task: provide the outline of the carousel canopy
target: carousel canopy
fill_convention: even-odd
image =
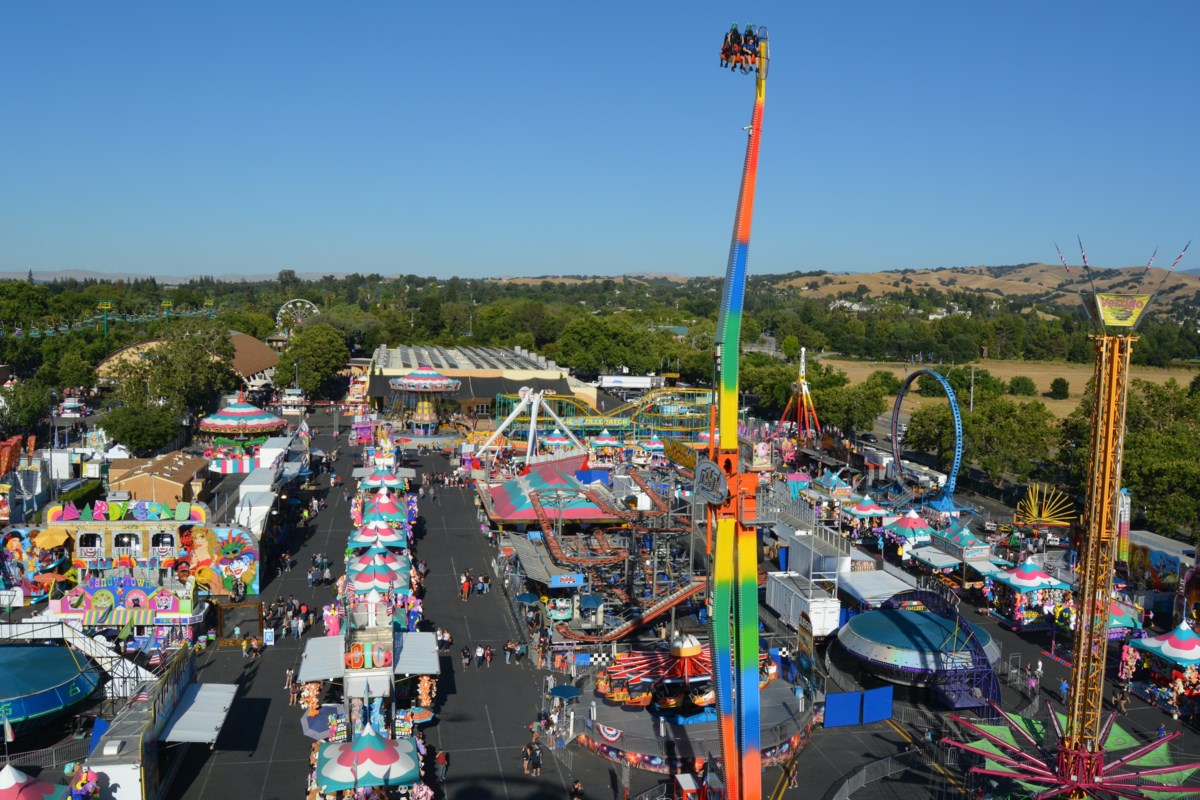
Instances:
[[[369,547],[364,554],[351,560],[347,568],[348,573],[356,573],[374,566],[383,566],[397,573],[402,572],[402,563],[400,557],[392,553],[384,547],[377,545]],[[411,561],[403,567],[404,571],[411,567]]]
[[[666,448],[664,444],[658,437],[654,437],[644,444],[643,448],[648,451],[655,452],[662,451]]]
[[[1064,590],[1069,588],[1068,584],[1054,578],[1042,571],[1032,562],[1026,561],[1012,570],[994,577],[995,581],[1006,585],[1022,593],[1046,589],[1055,589]]]
[[[856,504],[848,509],[849,513],[857,517],[864,518],[882,516],[885,512],[883,508],[874,502],[869,494],[863,496]]]
[[[363,595],[368,594],[372,591],[385,592],[392,590],[405,592],[410,588],[410,583],[407,573],[396,570],[380,563],[371,563],[351,571],[347,570],[347,579],[356,595]]]
[[[1180,667],[1187,667],[1200,664],[1200,637],[1185,620],[1178,627],[1163,635],[1132,640],[1131,646],[1154,654]]]
[[[248,433],[261,433],[279,430],[287,424],[282,418],[244,402],[236,402],[213,414],[202,419],[199,424],[199,431],[207,433],[229,434]]]
[[[458,379],[446,377],[427,365],[422,365],[412,372],[404,376],[389,379],[389,384],[393,390],[411,392],[433,394],[458,392],[462,382]]]
[[[556,429],[550,434],[542,438],[541,440],[543,444],[551,446],[562,446],[570,443],[570,440],[560,430]]]
[[[414,784],[420,780],[421,768],[415,739],[406,737],[398,740],[384,739],[368,724],[351,742],[323,744],[320,748],[317,759],[316,784],[323,793],[377,786],[402,786]]]

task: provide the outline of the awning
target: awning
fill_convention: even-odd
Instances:
[[[536,582],[546,585],[550,584],[550,574],[546,566],[541,560],[533,543],[523,536],[507,536],[504,541],[514,549],[523,570],[528,577]]]
[[[386,672],[377,670],[358,670],[346,673],[344,683],[344,694],[346,698],[387,697],[391,696],[394,677]]]
[[[972,559],[965,562],[967,566],[976,570],[980,575],[987,576],[997,574],[1001,574],[1005,571],[1005,567],[998,565],[991,559]]]
[[[958,566],[960,560],[934,547],[912,548],[909,553],[912,558],[934,569],[950,569]]]
[[[298,673],[298,680],[302,683],[343,678],[345,671],[345,647],[343,637],[339,635],[315,638],[307,641]]]
[[[85,626],[95,626],[103,624],[114,626],[129,624],[141,626],[148,626],[154,624],[155,618],[155,610],[150,608],[140,608],[134,609],[119,607],[109,607],[98,609],[90,609],[82,614],[81,623]],[[178,620],[168,622],[164,621],[163,624],[176,624]]]
[[[192,684],[187,686],[162,734],[160,740],[178,743],[184,742],[214,744],[226,719],[238,687],[234,684]]]
[[[395,638],[393,661],[393,672],[397,675],[440,675],[440,662],[437,652],[437,644],[435,634],[428,632],[397,632]]]

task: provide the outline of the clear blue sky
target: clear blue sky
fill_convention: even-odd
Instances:
[[[769,25],[773,49],[749,270],[757,273],[820,269],[840,271],[1053,261],[1056,238],[1078,264],[1074,235],[1081,234],[1096,267],[1142,264],[1156,244],[1167,264],[1199,227],[1195,37],[1200,4],[1178,0],[1150,3],[1076,2],[577,3],[239,2],[32,2],[7,4],[0,30],[0,66],[5,77],[0,184],[0,270],[86,269],[187,275],[357,271],[467,277],[652,271],[715,276],[724,271],[753,92],[752,79],[718,69],[718,41],[732,20]]]

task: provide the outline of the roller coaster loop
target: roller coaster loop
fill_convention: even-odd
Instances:
[[[962,419],[954,390],[944,376],[932,370],[923,368],[910,373],[903,382],[897,394],[891,420],[892,453],[898,473],[902,475],[901,438],[899,431],[899,420],[903,401],[911,384],[922,375],[927,375],[933,378],[941,385],[948,399],[954,427],[955,440],[953,462],[948,474],[946,483],[941,493],[942,498],[952,498],[955,491],[957,474],[960,468],[963,452]]]

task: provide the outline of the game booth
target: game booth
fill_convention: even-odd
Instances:
[[[1049,575],[1027,560],[1012,570],[985,579],[983,591],[991,606],[991,614],[1013,629],[1030,631],[1049,630],[1066,602],[1070,600],[1071,592],[1068,584]]]
[[[1134,639],[1123,646],[1119,674],[1122,679],[1128,681],[1134,694],[1178,718],[1180,714],[1186,715],[1200,705],[1200,637],[1185,620],[1173,630],[1159,636]]]

